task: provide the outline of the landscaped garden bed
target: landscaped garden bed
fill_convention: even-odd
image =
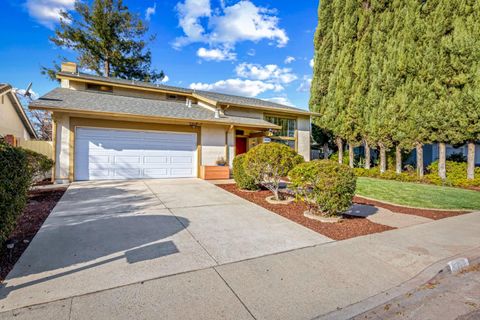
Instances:
[[[4,245],[0,250],[0,282],[2,282],[20,257],[57,203],[65,192],[66,188],[57,188],[53,189],[39,189],[30,191],[28,195],[27,205],[17,220],[16,226],[8,238],[6,242],[14,241],[14,248],[9,252]]]
[[[309,210],[307,205],[300,201],[297,201],[287,205],[279,204],[275,205],[267,202],[266,199],[271,193],[267,190],[254,191],[252,192],[239,190],[234,183],[226,185],[217,185],[221,188],[269,210],[330,238],[336,240],[342,240],[364,235],[382,232],[394,229],[390,227],[374,223],[365,218],[343,215],[343,219],[337,223],[326,223],[311,219],[304,216],[304,212]]]

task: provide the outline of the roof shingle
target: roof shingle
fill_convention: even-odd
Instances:
[[[181,102],[150,99],[117,95],[109,93],[74,90],[62,88],[57,88],[31,103],[30,107],[35,108],[56,109],[60,109],[68,111],[84,111],[144,116],[179,119],[222,124],[231,124],[265,128],[277,128],[277,126],[269,122],[259,119],[231,116],[223,116],[219,118],[215,118],[214,112],[194,104],[190,108]]]

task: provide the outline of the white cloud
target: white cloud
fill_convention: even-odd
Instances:
[[[260,7],[255,6],[252,2],[243,0],[230,7],[226,7],[223,11],[224,15],[216,15],[211,17],[210,22],[213,31],[210,35],[210,41],[216,42],[233,44],[240,41],[258,41],[264,39],[275,41],[278,47],[283,47],[288,43],[289,39],[284,29],[278,28],[279,19],[273,15],[273,11]]]
[[[145,15],[145,19],[146,21],[150,21],[152,16],[156,14],[156,3],[154,3],[153,7],[148,7],[146,10]]]
[[[185,37],[177,38],[174,43],[174,47],[179,48],[193,42],[203,42],[205,39],[204,34],[205,30],[201,23],[200,19],[202,18],[211,16],[211,11],[210,0],[185,0],[185,2],[177,4],[176,8],[179,18],[179,25],[185,34]]]
[[[306,92],[310,91],[311,84],[312,82],[312,78],[306,75],[305,75],[302,80],[301,84],[300,85],[297,89],[297,91],[302,92]]]
[[[213,91],[225,93],[250,97],[255,97],[264,92],[268,91],[272,91],[278,92],[284,90],[284,89],[281,85],[277,84],[268,83],[263,81],[255,80],[228,79],[226,80],[222,80],[211,84],[205,83],[192,83],[190,86],[191,89],[200,90]]]
[[[219,48],[234,48],[236,43],[244,41],[250,41],[257,42],[263,40],[268,40],[280,47],[285,46],[289,40],[285,30],[279,27],[279,19],[275,15],[275,11],[269,10],[265,8],[255,6],[251,1],[243,0],[229,7],[223,0],[220,7],[212,10],[210,0],[185,0],[182,2],[178,3],[176,7],[179,18],[179,25],[182,29],[185,35],[176,39],[172,46],[178,49],[186,45],[197,42],[208,44],[211,49]]]
[[[312,58],[309,63],[310,67],[313,68],[314,66],[314,59]]]
[[[244,78],[248,78],[252,79],[286,84],[290,83],[294,81],[298,78],[292,71],[290,68],[281,68],[277,65],[271,64],[263,66],[262,65],[246,63],[241,63],[236,67],[236,71],[237,75]]]
[[[285,64],[289,64],[295,61],[296,60],[295,58],[291,56],[287,56],[285,60],[284,61]]]
[[[166,74],[163,79],[161,81],[162,83],[166,83],[167,82],[170,80],[168,76]]]
[[[72,10],[74,6],[75,0],[27,0],[25,5],[28,11],[29,15],[35,19],[41,24],[48,28],[53,29],[56,23],[60,21],[62,11]]]
[[[197,56],[204,59],[208,61],[218,61],[235,60],[236,58],[236,54],[228,49],[208,49],[201,47],[203,48],[199,48],[197,52]]]
[[[262,99],[264,100],[272,102],[277,103],[288,106],[294,106],[291,102],[287,97],[274,97],[270,98]]]
[[[249,49],[247,52],[247,55],[251,56],[255,56],[256,54],[256,50],[252,48],[253,49]]]

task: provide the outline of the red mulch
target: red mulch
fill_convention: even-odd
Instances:
[[[434,210],[415,208],[405,207],[398,205],[388,204],[378,201],[367,199],[361,197],[355,196],[353,202],[358,204],[371,205],[378,207],[384,208],[396,213],[415,215],[432,219],[437,220],[460,215],[468,213],[470,211],[450,211]]]
[[[307,218],[302,214],[309,209],[303,202],[294,202],[288,205],[274,205],[267,202],[265,198],[272,194],[269,191],[263,190],[255,192],[247,192],[239,190],[233,183],[228,185],[217,185],[220,187],[247,200],[263,207],[273,212],[330,238],[336,240],[342,240],[360,236],[391,230],[395,228],[374,223],[365,218],[344,215],[345,219],[338,223],[325,223]]]
[[[16,226],[8,239],[16,241],[15,246],[10,256],[7,252],[6,248],[0,248],[0,282],[2,282],[18,260],[53,209],[64,193],[67,188],[58,188],[54,189],[50,189],[30,191],[29,193],[27,205],[19,218],[18,218]]]

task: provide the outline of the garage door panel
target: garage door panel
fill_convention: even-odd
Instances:
[[[76,133],[75,148],[75,179],[80,180],[123,179],[196,177],[196,134],[153,132],[84,128],[78,128]]]
[[[169,157],[165,156],[145,156],[144,159],[146,165],[151,164],[164,164],[168,163],[168,161]]]

